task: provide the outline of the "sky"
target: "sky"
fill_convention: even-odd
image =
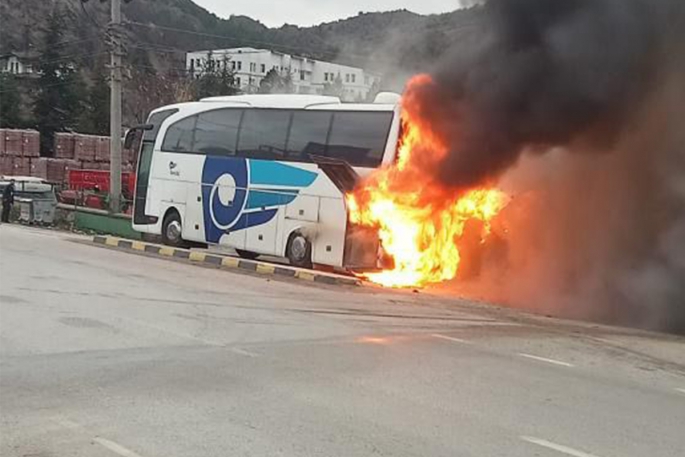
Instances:
[[[405,9],[422,14],[440,13],[455,10],[460,7],[461,0],[193,0],[199,5],[221,17],[227,18],[231,15],[244,15],[260,21],[270,27],[279,27],[285,23],[303,26],[309,26],[357,15],[360,11],[369,12]]]

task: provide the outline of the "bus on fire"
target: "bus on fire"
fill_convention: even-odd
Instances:
[[[399,94],[382,93],[373,104],[344,104],[336,97],[301,95],[251,95],[216,97],[162,107],[152,112],[146,125],[137,129],[143,130],[137,175],[132,227],[139,232],[160,235],[166,244],[180,246],[191,243],[216,244],[233,248],[245,259],[265,255],[287,257],[292,265],[310,268],[313,263],[342,268],[374,268],[378,261],[378,239],[367,230],[349,223],[343,192],[350,190],[350,181],[395,160],[400,129]]]

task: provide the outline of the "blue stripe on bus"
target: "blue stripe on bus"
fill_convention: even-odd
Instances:
[[[276,209],[267,210],[248,213],[243,213],[238,220],[235,225],[231,226],[231,231],[236,231],[260,225],[267,223],[273,219],[276,215],[278,211],[277,207]]]
[[[302,187],[306,187],[310,185],[314,182],[319,174],[288,165],[276,162],[257,160],[249,160],[250,174],[250,185],[257,185],[283,186]]]
[[[260,190],[250,190],[248,196],[246,207],[248,209],[286,205],[292,203],[296,198],[298,194],[298,190],[292,189],[262,189]]]

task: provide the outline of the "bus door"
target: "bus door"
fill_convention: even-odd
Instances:
[[[149,189],[150,173],[155,143],[162,123],[169,117],[177,112],[177,109],[169,109],[152,114],[149,119],[149,123],[139,130],[143,130],[143,136],[138,159],[134,203],[134,224],[139,225],[148,225],[155,224],[157,220],[146,215],[146,206]]]

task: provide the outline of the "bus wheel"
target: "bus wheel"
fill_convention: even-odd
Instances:
[[[286,256],[289,260],[291,265],[303,268],[308,268],[309,270],[313,266],[311,258],[312,252],[312,246],[308,239],[299,233],[293,233],[290,237],[287,247]]]
[[[239,257],[249,260],[254,260],[260,255],[254,252],[239,249],[235,249],[235,250]]]
[[[184,242],[182,238],[182,225],[180,217],[176,211],[172,211],[165,217],[162,228],[162,240],[165,245],[176,247],[184,247]]]

